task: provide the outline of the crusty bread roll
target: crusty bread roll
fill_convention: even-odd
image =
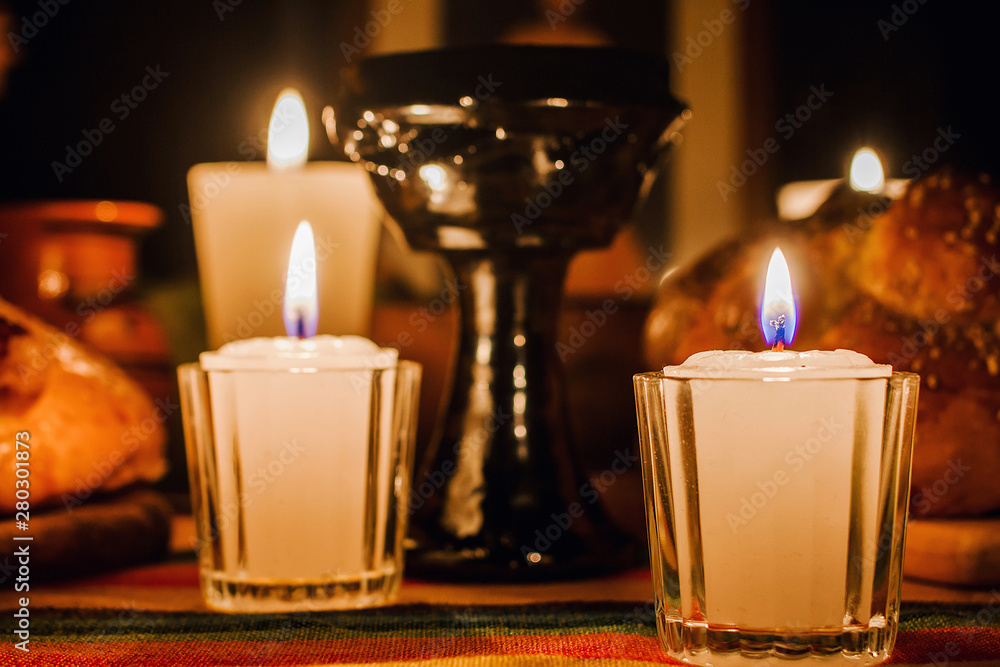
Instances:
[[[986,177],[971,179],[945,169],[913,184],[902,199],[894,204],[862,237],[856,284],[895,313],[915,319],[952,321],[963,326],[996,322],[1000,316],[1000,287],[994,279],[1000,270],[997,263],[1000,235],[1000,198]]]
[[[841,190],[809,220],[789,224],[778,234],[727,241],[691,265],[675,271],[661,285],[645,330],[646,358],[653,367],[680,363],[692,353],[710,349],[766,349],[757,319],[767,263],[774,248],[779,245],[788,259],[799,310],[799,327],[793,349],[854,349],[897,370],[920,372],[921,380],[912,477],[911,510],[918,516],[979,515],[1000,509],[1000,371],[1000,269],[997,265],[998,196],[985,178],[966,178],[945,169],[912,185],[902,199],[871,219],[860,212],[884,210],[884,203],[870,195]]]
[[[1000,508],[1000,486],[996,482],[1000,472],[1000,379],[981,361],[977,346],[988,340],[995,349],[998,333],[985,331],[978,325],[935,325],[934,321],[903,317],[892,313],[869,295],[861,295],[815,345],[820,348],[842,347],[855,350],[883,363],[892,363],[895,369],[918,372],[921,378],[911,489],[911,511],[915,516],[980,515]]]
[[[158,480],[165,472],[165,410],[154,404],[142,389],[109,361],[91,353],[64,332],[51,327],[0,299],[0,512],[11,515],[15,510],[16,433],[29,432],[30,509],[58,503],[74,508],[94,494],[118,489],[134,482]]]

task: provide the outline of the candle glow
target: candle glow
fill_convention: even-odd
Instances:
[[[796,306],[793,293],[788,265],[780,248],[775,248],[768,266],[760,312],[760,326],[767,344],[775,346],[779,349],[792,343],[797,327]],[[778,336],[780,330],[783,336]]]
[[[314,237],[311,225],[306,221],[301,221],[298,226],[292,242],[283,305],[284,326],[288,335],[300,338],[309,338],[316,334],[318,323],[318,296]]]
[[[282,170],[300,168],[306,163],[309,143],[309,124],[304,102],[298,91],[290,88],[282,91],[275,104],[269,123],[266,161],[269,168]]]
[[[885,182],[883,167],[876,153],[871,148],[861,148],[855,154],[852,160],[850,171],[850,185],[854,190],[874,193],[883,189]]]

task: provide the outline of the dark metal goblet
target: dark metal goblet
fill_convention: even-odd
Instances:
[[[437,479],[441,486],[413,516],[410,534],[416,544],[407,561],[410,571],[425,576],[472,579],[526,579],[577,576],[620,568],[633,562],[634,548],[586,493],[571,453],[560,361],[556,357],[556,328],[563,280],[570,257],[580,249],[607,246],[650,185],[657,156],[671,144],[688,112],[669,92],[669,64],[655,57],[616,49],[515,46],[485,46],[379,56],[362,60],[347,70],[335,113],[337,138],[348,156],[369,170],[379,197],[412,248],[441,253],[454,271],[460,295],[460,336],[450,401],[418,479]]]

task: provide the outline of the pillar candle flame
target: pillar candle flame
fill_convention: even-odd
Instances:
[[[853,157],[850,169],[850,185],[854,190],[873,193],[881,191],[885,185],[884,171],[878,156],[872,149],[866,147],[858,150]]]
[[[312,337],[316,334],[318,322],[317,268],[315,256],[315,243],[311,225],[306,221],[301,221],[293,238],[289,262],[283,307],[283,313],[285,328],[288,335],[300,338]]]
[[[760,324],[767,344],[778,350],[791,343],[796,332],[797,322],[796,309],[787,262],[779,247],[773,253],[768,266],[760,312]]]
[[[309,123],[303,99],[297,90],[289,88],[280,93],[273,110],[269,124],[266,163],[273,169],[293,169],[301,167],[306,163],[309,143]]]

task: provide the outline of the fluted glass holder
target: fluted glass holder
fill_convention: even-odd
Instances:
[[[669,655],[688,664],[712,666],[787,665],[791,662],[830,665],[876,665],[889,657],[897,632],[913,435],[919,377],[910,373],[894,373],[888,378],[789,379],[779,383],[758,379],[666,377],[661,371],[634,375],[651,564],[659,639]],[[759,396],[770,391],[777,400],[756,401],[754,410],[738,409],[740,397]]]
[[[393,602],[403,575],[403,550],[421,367],[416,363],[402,361],[388,368],[321,368],[282,370],[206,370],[196,363],[178,368],[193,509],[197,527],[201,589],[208,606],[226,612],[279,612],[367,607]]]

